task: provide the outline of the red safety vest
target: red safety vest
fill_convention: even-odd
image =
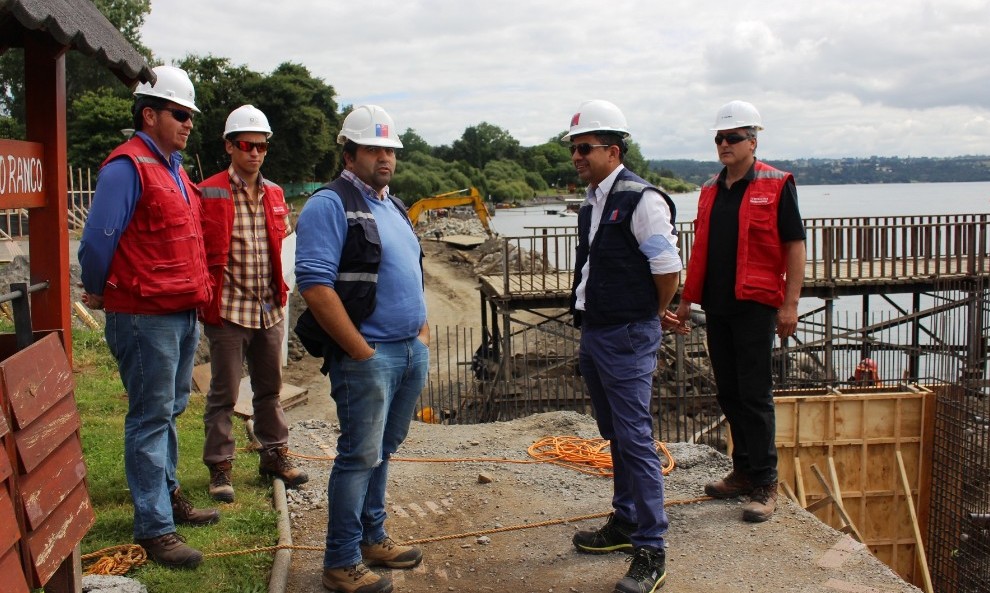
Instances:
[[[203,194],[203,225],[207,265],[213,284],[213,298],[200,312],[200,319],[205,323],[216,325],[222,324],[221,314],[224,273],[229,260],[229,252],[235,212],[228,171],[224,170],[199,184]],[[281,187],[264,179],[264,195],[262,201],[265,214],[267,237],[272,272],[271,287],[280,306],[286,306],[288,287],[284,281],[281,261],[282,243],[287,233],[286,217],[289,211]]]
[[[751,300],[777,308],[784,302],[786,259],[777,224],[777,218],[780,196],[786,182],[793,176],[756,160],[754,170],[755,177],[749,183],[740,206],[735,289],[735,297],[740,300]],[[704,184],[700,193],[697,219],[695,221],[695,238],[681,298],[692,303],[701,303],[706,270],[711,209],[718,192],[718,175]]]
[[[188,203],[160,155],[150,149],[141,138],[136,136],[114,149],[101,166],[119,157],[127,157],[134,163],[140,180],[142,191],[129,224],[123,231],[109,268],[104,293],[104,306],[107,311],[136,314],[166,314],[195,309],[209,301],[210,294],[200,222],[200,206],[199,191],[180,167],[179,174],[188,196]]]

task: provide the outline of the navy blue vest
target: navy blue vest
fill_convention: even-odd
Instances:
[[[339,296],[352,323],[360,329],[361,323],[373,313],[376,305],[376,297],[378,270],[381,260],[382,247],[377,224],[364,196],[349,180],[339,177],[321,188],[333,191],[341,198],[347,221],[347,231],[341,254],[334,290]],[[342,352],[337,344],[322,328],[308,307],[298,318],[294,330],[307,352],[316,357],[323,357],[325,362],[321,371],[326,375],[329,371],[328,361],[333,356],[339,356]],[[407,211],[404,204],[396,197],[387,195],[401,212]]]
[[[583,323],[594,325],[620,324],[650,319],[658,314],[659,304],[656,288],[647,257],[641,252],[631,227],[632,215],[646,189],[657,190],[667,203],[671,213],[671,224],[674,224],[676,209],[669,196],[627,169],[623,169],[619,174],[605,202],[601,220],[593,243],[589,247],[588,238],[591,226],[592,206],[587,203],[580,208],[578,220],[578,242],[576,256],[576,268],[572,288],[571,309],[577,328]],[[590,272],[585,292],[585,311],[579,311],[574,308],[575,300],[574,292],[582,280],[581,272],[590,256]]]

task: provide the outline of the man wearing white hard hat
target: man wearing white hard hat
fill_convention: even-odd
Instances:
[[[260,175],[273,133],[265,113],[251,105],[243,105],[229,113],[223,134],[226,152],[230,155],[230,167],[201,182],[204,239],[214,298],[199,312],[210,347],[211,379],[204,413],[205,437],[203,459],[210,471],[209,495],[215,500],[229,503],[235,501],[231,474],[235,451],[231,417],[239,393],[243,366],[246,359],[253,397],[253,432],[261,446],[259,473],[281,479],[289,488],[307,482],[309,477],[294,465],[287,455],[288,428],[280,401],[281,381],[281,347],[285,331],[283,308],[287,301],[288,288],[283,279],[281,256],[283,239],[290,233],[289,212],[281,187]]]
[[[757,132],[763,129],[761,115],[751,103],[733,100],[719,108],[712,130],[719,159],[725,168],[702,186],[695,225],[695,238],[677,314],[685,328],[693,303],[699,304],[705,312],[709,354],[716,382],[717,399],[731,427],[733,470],[722,479],[705,485],[705,493],[715,498],[749,497],[742,508],[744,521],[765,522],[775,513],[777,495],[777,455],[775,445],[775,416],[772,392],[772,352],[775,334],[783,339],[796,332],[797,308],[803,281],[805,260],[805,233],[798,207],[794,177],[756,159]]]
[[[667,308],[678,289],[681,265],[674,228],[676,209],[669,196],[622,165],[629,135],[625,117],[614,103],[594,99],[581,104],[562,140],[569,141],[572,160],[580,179],[588,184],[587,198],[578,212],[578,238],[572,306],[575,324],[581,328],[579,368],[587,386],[600,433],[609,443],[613,464],[613,512],[598,530],[576,532],[572,541],[579,553],[598,554],[619,551],[632,554],[629,570],[615,585],[615,593],[651,592],[662,586],[665,578],[665,537],[669,523],[664,507],[662,466],[654,441],[651,402],[662,328],[678,325]]]
[[[194,356],[199,340],[197,309],[208,302],[211,295],[200,221],[200,194],[182,167],[182,157],[196,112],[194,87],[185,71],[171,66],[157,66],[155,84],[142,83],[136,88],[133,108],[134,136],[111,152],[100,169],[92,206],[86,222],[79,250],[85,304],[106,311],[106,342],[117,363],[129,399],[124,428],[124,469],[134,507],[134,538],[153,561],[170,567],[193,568],[201,562],[203,553],[188,546],[176,530],[177,524],[204,525],[220,520],[216,509],[197,510],[181,492],[176,474],[178,449],[176,419],[188,405]]]
[[[386,593],[392,591],[391,579],[369,569],[370,565],[403,570],[419,565],[423,555],[418,548],[397,543],[387,534],[385,497],[389,460],[405,438],[420,394],[425,384],[429,361],[429,334],[424,293],[421,248],[401,201],[390,194],[388,185],[396,168],[396,149],[403,147],[392,118],[378,105],[357,106],[344,120],[336,142],[343,145],[344,168],[339,177],[310,196],[297,221],[296,280],[308,307],[298,320],[295,331],[310,354],[324,358],[323,372],[328,374],[340,424],[337,453],[328,482],[328,525],[321,583],[329,590],[344,593]]]

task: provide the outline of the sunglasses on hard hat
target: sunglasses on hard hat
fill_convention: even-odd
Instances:
[[[591,152],[592,148],[601,147],[607,147],[611,145],[607,144],[600,144],[580,143],[578,144],[573,144],[569,146],[570,154],[572,155],[576,152],[582,156],[587,156]]]
[[[192,112],[180,109],[172,108],[164,108],[158,111],[164,111],[170,113],[175,120],[180,123],[185,123],[193,118]]]
[[[253,142],[239,140],[230,142],[242,152],[249,153],[256,148],[260,155],[266,153],[269,147],[269,142]]]
[[[751,138],[751,136],[738,133],[732,133],[728,134],[717,134],[714,138],[716,144],[721,145],[723,141],[727,141],[729,145],[734,145]]]

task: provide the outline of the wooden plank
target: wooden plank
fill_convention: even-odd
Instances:
[[[913,496],[907,473],[901,452],[897,451],[896,456],[899,472],[907,503],[910,514],[914,535],[917,553],[918,562],[922,570],[923,581],[926,593],[934,593],[922,536],[918,522],[913,500]]]
[[[796,491],[798,503],[803,507],[808,507],[807,503],[802,469],[800,459],[797,455],[794,458],[794,465],[795,477]]]
[[[0,443],[0,482],[7,480],[12,475],[13,471],[8,457],[2,443]]]
[[[66,396],[27,428],[16,432],[14,436],[19,460],[23,468],[23,473],[31,473],[57,448],[80,429],[81,423],[74,399]]]
[[[15,545],[20,539],[20,533],[12,501],[6,488],[3,484],[0,484],[0,555],[13,548],[17,551]]]
[[[50,334],[28,347],[12,355],[0,363],[0,388],[12,407],[14,427],[25,428],[57,402],[72,392],[74,388],[74,381],[71,370],[61,342],[56,334]]]
[[[245,419],[253,417],[253,392],[251,388],[249,377],[243,377],[239,386],[238,398],[235,404],[234,410],[234,414]],[[306,402],[308,399],[308,389],[285,383],[283,383],[279,396],[281,405],[284,411]]]
[[[34,586],[39,587],[48,581],[66,558],[70,555],[89,529],[95,522],[95,516],[84,483],[80,483],[70,494],[54,513],[38,529],[27,535],[27,543],[31,556],[31,561],[35,571],[34,577]]]
[[[20,561],[20,557],[16,549],[8,550],[6,554],[0,553],[0,575],[2,575],[2,579],[0,579],[0,592],[5,593],[30,593],[30,589],[27,584]]]
[[[0,437],[5,436],[9,431],[9,425],[5,415],[2,409],[0,409]]]
[[[18,486],[26,518],[30,529],[37,529],[86,476],[86,470],[81,445],[78,438],[69,438],[33,471],[20,479]]]

